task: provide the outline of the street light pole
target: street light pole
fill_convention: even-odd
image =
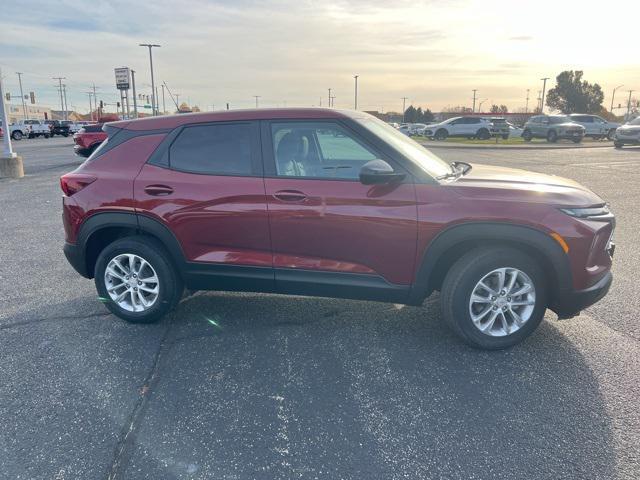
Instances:
[[[259,106],[259,98],[262,96],[258,95],[253,95],[253,96],[255,99],[255,108],[257,109]]]
[[[355,85],[355,93],[354,106],[354,110],[357,110],[358,108],[358,81],[359,75],[354,75]]]
[[[406,99],[407,101],[408,97],[402,97],[403,103],[403,122],[407,121],[406,120],[405,118],[406,114]]]
[[[627,112],[626,120],[628,121],[630,118],[631,101],[631,97],[633,90],[629,90],[629,95],[628,99]]]
[[[614,103],[614,99],[617,88],[618,89],[624,86],[625,85],[619,85],[613,89],[610,112],[613,113]]]
[[[63,84],[62,87],[63,87],[64,107],[64,119],[65,121],[68,120],[68,108],[66,92],[66,84]]]
[[[133,101],[134,115],[136,119],[138,118],[137,101],[136,89],[135,82],[135,71],[131,69],[132,89],[133,97]]]
[[[331,107],[331,90],[333,89],[329,88],[328,89],[328,107]]]
[[[163,111],[163,115],[167,114],[166,113],[165,95],[165,86],[166,85],[162,84],[162,99]]]
[[[543,87],[541,100],[540,113],[542,114],[544,110],[544,102],[546,90],[546,82],[549,78],[550,77],[545,77],[541,79],[543,82]]]
[[[473,100],[472,113],[475,113],[475,109],[476,99],[477,89],[473,89]]]
[[[148,48],[149,52],[150,66],[151,73],[152,95],[152,110],[153,116],[157,116],[156,92],[155,88],[154,75],[153,65],[152,52],[152,47],[161,47],[161,45],[155,44],[139,44],[139,46],[143,46]]]
[[[530,89],[527,89],[526,104],[525,109],[525,113],[528,113],[528,107],[529,99]]]
[[[15,72],[18,76],[21,96],[23,109],[24,120],[27,120],[27,113],[26,104],[24,96],[22,82],[21,80],[22,72]]]

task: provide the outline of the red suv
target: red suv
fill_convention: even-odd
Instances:
[[[73,135],[74,145],[74,152],[78,155],[84,157],[89,157],[107,137],[107,135],[104,131],[102,122],[97,124],[86,125]]]
[[[440,291],[443,318],[461,338],[473,346],[491,349],[508,347],[524,339],[539,325],[548,307],[562,318],[572,317],[607,294],[611,282],[614,218],[600,197],[571,180],[513,169],[445,162],[389,125],[365,113],[322,109],[262,109],[159,117],[105,124],[107,140],[76,170],[62,177],[66,257],[80,274],[95,281],[99,296],[113,313],[130,322],[154,322],[178,304],[185,288],[279,293],[372,300],[418,305],[434,291]]]

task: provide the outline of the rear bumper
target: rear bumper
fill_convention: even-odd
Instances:
[[[75,146],[74,144],[74,153],[77,155],[85,158],[90,156],[93,150],[93,146],[88,147],[84,147],[80,145],[76,144]]]
[[[563,294],[557,301],[552,309],[557,313],[559,318],[564,319],[570,318],[578,315],[580,311],[596,303],[607,294],[612,283],[613,277],[611,272],[607,272],[607,274],[594,285],[584,290],[576,290]]]
[[[65,242],[63,249],[65,255],[68,261],[75,270],[82,276],[86,278],[91,278],[87,271],[86,267],[86,263],[83,250],[77,245]]]

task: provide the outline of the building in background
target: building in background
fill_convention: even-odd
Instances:
[[[52,118],[52,113],[50,107],[48,107],[36,104],[27,104],[26,107],[27,115],[28,119],[43,120]],[[25,120],[24,116],[23,105],[21,104],[7,104],[7,111],[8,121],[10,124]]]

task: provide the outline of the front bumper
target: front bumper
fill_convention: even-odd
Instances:
[[[82,276],[86,278],[91,278],[87,271],[85,258],[83,250],[77,245],[65,242],[63,249],[65,255],[68,261],[75,270]]]
[[[576,290],[564,293],[557,299],[556,303],[552,308],[557,314],[560,319],[567,319],[578,315],[580,311],[596,303],[607,294],[612,283],[613,277],[610,271],[594,285],[584,290]]]

